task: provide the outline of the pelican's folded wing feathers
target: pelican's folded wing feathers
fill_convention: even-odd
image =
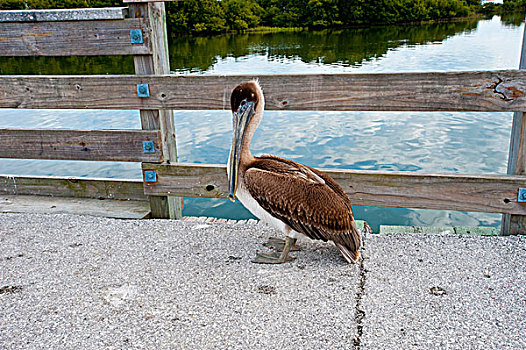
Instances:
[[[339,185],[327,175],[314,169],[292,161],[274,156],[264,155],[251,162],[245,172],[244,181],[246,188],[259,205],[274,217],[289,225],[292,229],[303,234],[312,239],[329,240],[333,241],[347,260],[351,258],[354,262],[357,258],[360,245],[360,235],[353,218],[350,201]]]

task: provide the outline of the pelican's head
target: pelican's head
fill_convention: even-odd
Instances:
[[[257,80],[252,80],[239,85],[232,91],[231,98],[231,107],[233,118],[233,134],[232,145],[228,162],[229,199],[234,201],[237,188],[239,167],[241,155],[242,146],[249,147],[250,140],[262,117],[264,106],[264,98],[262,90]]]

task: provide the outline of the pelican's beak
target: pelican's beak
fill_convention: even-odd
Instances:
[[[229,169],[228,175],[229,189],[229,194],[228,198],[233,201],[235,201],[235,195],[237,190],[239,166],[241,154],[241,149],[246,128],[252,116],[255,114],[254,104],[256,103],[244,100],[240,105],[237,111],[233,113],[233,134],[232,145],[230,153],[228,165]]]

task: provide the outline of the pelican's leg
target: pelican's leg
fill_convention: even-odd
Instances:
[[[273,249],[279,252],[282,252],[284,248],[286,243],[284,239],[282,239],[274,237],[270,237],[268,241],[268,242],[262,244],[265,246]],[[300,251],[300,249],[294,242],[292,246],[289,251]]]
[[[293,245],[295,244],[296,240],[295,238],[286,237],[284,247],[281,253],[276,252],[268,253],[258,253],[256,257],[252,262],[256,263],[269,264],[280,264],[294,259],[294,257],[289,257],[288,255]]]

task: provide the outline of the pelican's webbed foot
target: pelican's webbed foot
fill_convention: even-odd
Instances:
[[[293,257],[289,257],[288,254],[295,243],[296,239],[291,238],[287,236],[285,242],[282,253],[275,252],[267,253],[258,253],[256,257],[252,262],[254,263],[269,264],[279,264],[296,259]]]
[[[262,244],[267,247],[275,250],[281,253],[284,249],[286,242],[284,239],[282,239],[274,237],[270,237],[268,241],[268,242]],[[292,246],[289,251],[300,251],[300,249],[294,242]]]
[[[253,263],[266,264],[280,264],[285,262],[294,260],[295,258],[294,257],[290,257],[288,256],[284,258],[281,258],[282,253],[271,252],[269,253],[257,253],[256,257],[252,261]]]

